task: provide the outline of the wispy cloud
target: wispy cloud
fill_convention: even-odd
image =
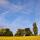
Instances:
[[[0,0],[0,4],[3,4],[8,3],[6,0]]]
[[[15,31],[19,28],[28,28],[28,26],[31,30],[32,28],[32,23],[34,23],[29,20],[21,16],[22,17],[19,17],[15,20],[11,22],[13,23],[9,24],[9,28],[15,33]],[[14,29],[14,30],[13,31],[13,29]]]
[[[40,29],[40,1],[39,0],[37,1],[33,0],[35,1],[31,0],[0,0],[0,25],[6,26],[11,29],[13,32],[13,28],[15,30],[17,28],[21,28],[22,27],[23,29],[24,25],[26,27],[27,26],[32,26],[32,24],[34,21],[35,18],[37,23],[38,21],[38,24],[37,24],[39,27]],[[37,3],[37,4],[36,5],[36,3]],[[34,10],[35,10],[35,11],[34,12]],[[35,17],[34,18],[34,16],[35,16]],[[8,26],[9,26],[10,27],[8,27]],[[30,28],[31,28],[32,27],[30,27]],[[39,29],[39,31],[40,31],[40,30]]]
[[[33,1],[29,3],[25,3],[25,5],[23,2],[23,5],[20,5],[18,1],[18,5],[17,3],[16,6],[14,2],[13,4],[11,3],[7,0],[0,0],[0,2],[1,6],[4,10],[8,10],[12,12],[22,12],[28,14],[33,13],[32,12],[33,2],[32,4]],[[20,1],[20,3],[21,3],[21,2]],[[3,6],[4,7],[2,7],[2,6]],[[29,12],[30,13],[28,13],[28,12]]]

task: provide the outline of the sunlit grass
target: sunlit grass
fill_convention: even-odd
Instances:
[[[4,36],[6,37],[0,36],[0,40],[40,40],[40,36],[28,36],[24,37],[26,36],[20,37],[22,36],[18,37],[8,37]]]

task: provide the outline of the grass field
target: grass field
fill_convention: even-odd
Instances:
[[[25,37],[0,37],[0,40],[40,40],[40,36],[27,36]]]

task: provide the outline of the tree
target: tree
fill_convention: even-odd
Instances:
[[[32,36],[32,32],[31,32],[30,28],[25,28],[25,36]]]
[[[24,29],[18,29],[15,35],[16,36],[23,36],[24,34]]]
[[[4,29],[6,30],[5,34],[7,35],[5,36],[13,36],[13,34],[8,28]]]
[[[33,25],[33,29],[34,35],[37,35],[38,33],[38,28],[36,24],[36,22],[34,22]]]
[[[31,36],[32,34],[31,30],[29,29],[31,28],[27,28],[23,29],[18,29],[17,34],[16,32],[15,36]]]
[[[13,36],[13,33],[7,28],[5,29],[0,29],[0,36]]]

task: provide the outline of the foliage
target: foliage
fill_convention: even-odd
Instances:
[[[25,28],[25,36],[32,36],[32,32],[31,32],[30,28]]]
[[[0,36],[13,36],[13,33],[7,28],[5,29],[0,29]]]
[[[33,35],[30,29],[31,28],[19,29],[18,29],[15,35],[16,36],[33,36],[38,34],[38,28],[36,24],[36,22],[34,22],[33,25],[33,30],[34,34]],[[13,36],[12,30],[11,32],[10,29],[6,28],[5,28],[1,29],[0,30],[0,36]]]
[[[18,29],[17,34],[16,32],[15,36],[23,36],[24,34],[24,29]]]
[[[33,23],[33,29],[34,35],[37,35],[38,33],[38,29],[36,23]]]
[[[17,34],[16,32],[15,36],[31,36],[32,34],[31,30],[28,28],[24,28],[26,29],[18,29]]]

